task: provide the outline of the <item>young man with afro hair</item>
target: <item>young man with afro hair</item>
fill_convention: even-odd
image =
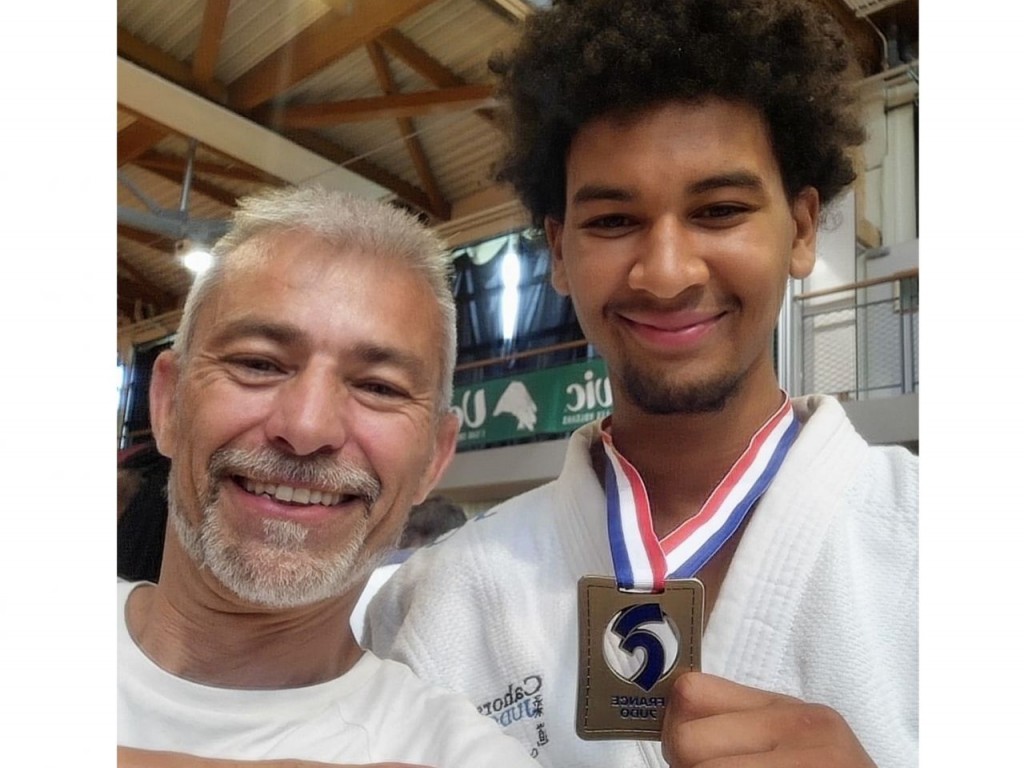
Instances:
[[[791,397],[780,389],[773,362],[773,335],[788,280],[811,274],[820,212],[856,178],[849,152],[864,139],[850,82],[851,54],[835,22],[816,5],[798,0],[558,0],[529,18],[517,50],[494,62],[510,112],[511,147],[500,176],[512,184],[551,245],[554,287],[571,298],[585,334],[607,363],[615,405],[612,417],[574,433],[560,478],[474,519],[441,544],[419,552],[391,579],[369,608],[367,641],[377,653],[407,662],[422,676],[463,692],[551,768],[623,768],[635,766],[911,766],[917,764],[917,459],[902,448],[868,447],[830,396]],[[660,614],[663,597],[680,587],[692,615]],[[645,601],[656,606],[654,617],[622,627],[620,620]],[[646,738],[621,737],[653,717],[665,724]],[[601,577],[620,601],[609,609],[598,598]],[[701,671],[670,675],[696,656]],[[593,726],[617,715],[618,725]]]

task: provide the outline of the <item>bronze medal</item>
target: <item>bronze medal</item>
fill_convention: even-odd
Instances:
[[[703,584],[697,579],[669,580],[660,594],[621,591],[613,578],[588,576],[580,579],[578,586],[579,623],[579,660],[576,731],[581,739],[659,739],[669,692],[674,680],[682,672],[700,670],[700,644],[703,624],[704,596]]]

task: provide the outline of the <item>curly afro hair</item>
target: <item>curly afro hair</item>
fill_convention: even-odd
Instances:
[[[552,9],[529,16],[519,45],[509,56],[495,55],[490,68],[502,78],[499,90],[509,109],[511,144],[497,177],[512,183],[538,228],[547,215],[561,221],[565,211],[565,159],[573,137],[582,125],[599,116],[633,114],[671,100],[696,102],[711,96],[752,105],[764,116],[787,194],[791,199],[807,185],[816,188],[824,206],[857,176],[847,150],[865,140],[847,75],[853,66],[850,48],[835,20],[824,10],[806,0],[555,0]]]

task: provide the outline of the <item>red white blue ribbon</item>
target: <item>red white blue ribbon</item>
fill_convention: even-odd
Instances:
[[[617,583],[620,589],[638,592],[662,592],[666,578],[692,578],[738,529],[754,504],[766,490],[774,477],[800,429],[787,396],[782,406],[755,434],[744,451],[695,516],[687,520],[660,541],[655,534],[648,496],[639,472],[615,449],[606,419],[600,431],[607,459],[605,474],[609,537]]]

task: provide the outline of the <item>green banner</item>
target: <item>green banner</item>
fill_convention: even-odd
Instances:
[[[479,447],[499,442],[543,435],[566,434],[591,421],[611,414],[612,396],[604,361],[599,358],[590,361],[488,381],[454,389],[453,406],[460,420],[458,448]]]

